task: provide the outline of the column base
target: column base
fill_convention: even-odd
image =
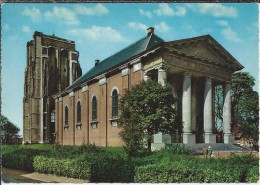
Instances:
[[[216,143],[216,134],[209,133],[205,133],[205,138],[204,136],[205,142],[206,143]]]
[[[183,133],[183,144],[195,144],[196,142],[195,134],[187,133]]]
[[[224,134],[224,143],[227,144],[233,144],[235,139],[233,135],[231,134]]]
[[[154,134],[154,143],[169,143],[170,145],[171,141],[171,136],[169,134],[157,133],[159,134]]]
[[[163,149],[167,147],[165,146],[171,146],[171,144],[161,143],[151,143],[151,151],[158,151]]]

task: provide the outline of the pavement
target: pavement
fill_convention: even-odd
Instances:
[[[1,181],[5,184],[6,183],[87,183],[87,181],[79,179],[70,178],[57,176],[56,175],[46,174],[42,174],[35,172],[30,172],[21,170],[4,168],[2,167]]]

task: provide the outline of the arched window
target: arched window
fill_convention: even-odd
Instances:
[[[68,121],[68,117],[69,109],[67,105],[65,108],[65,126],[69,125]]]
[[[112,118],[119,116],[118,115],[118,93],[116,89],[114,89],[112,93]]]
[[[80,124],[81,122],[81,105],[80,101],[78,101],[77,106],[77,123]]]
[[[51,123],[55,123],[55,111],[54,109],[51,113]]]
[[[92,101],[92,121],[97,121],[97,100],[96,96],[93,96]]]

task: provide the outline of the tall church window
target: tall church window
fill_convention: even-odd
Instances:
[[[114,89],[112,93],[112,118],[114,118],[118,116],[118,93],[116,89]]]
[[[81,124],[81,105],[80,101],[78,101],[77,106],[77,123],[80,124]]]
[[[55,111],[54,109],[51,113],[51,123],[55,123]]]
[[[68,120],[69,109],[67,105],[65,108],[65,126],[68,126],[69,125]]]
[[[92,121],[97,121],[97,99],[95,95],[92,100]]]

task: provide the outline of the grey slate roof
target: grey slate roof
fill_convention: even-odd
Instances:
[[[72,85],[68,87],[65,91],[67,91],[79,86],[83,83],[84,83],[93,78],[114,67],[124,63],[124,62],[132,57],[141,53],[162,42],[164,42],[164,40],[159,37],[153,33],[153,34],[147,36],[141,39],[134,43],[102,61],[96,66],[95,66],[86,73],[81,77],[75,81]]]

